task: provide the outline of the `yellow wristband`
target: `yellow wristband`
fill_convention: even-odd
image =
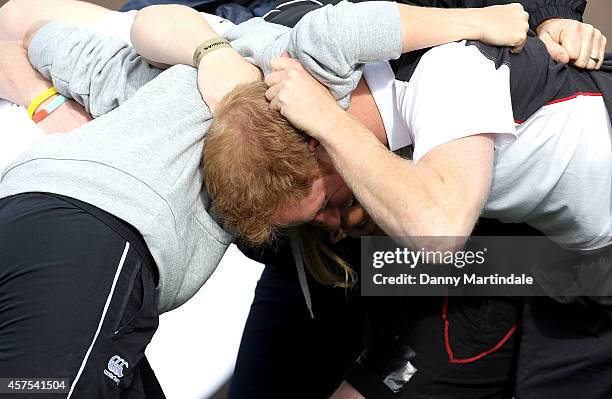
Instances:
[[[28,115],[31,119],[32,118],[37,108],[45,101],[58,93],[57,89],[55,87],[51,87],[40,94],[31,102],[27,109]]]
[[[232,48],[228,40],[224,38],[219,36],[205,41],[198,46],[195,51],[193,57],[194,67],[198,68],[200,62],[203,56],[209,53],[218,49],[225,48]]]

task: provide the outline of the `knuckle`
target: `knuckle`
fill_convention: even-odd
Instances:
[[[517,34],[515,38],[515,42],[516,44],[520,44],[524,42],[525,41],[525,37],[524,32],[520,32],[522,33]]]
[[[579,42],[576,46],[573,42],[563,44],[570,56],[570,58],[575,59],[580,55],[580,47]]]

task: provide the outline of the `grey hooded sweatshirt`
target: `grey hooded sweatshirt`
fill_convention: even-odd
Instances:
[[[96,119],[68,134],[49,135],[29,148],[5,170],[0,178],[0,198],[27,192],[49,192],[71,197],[103,209],[137,228],[142,235],[156,263],[160,276],[158,288],[160,313],[176,308],[193,296],[213,272],[234,237],[221,227],[205,188],[202,174],[199,168],[204,136],[212,117],[198,90],[196,69],[186,66],[175,66],[163,72],[150,66],[130,47],[120,40],[99,36],[88,30],[56,22],[45,25],[34,37],[28,50],[32,65],[54,84],[58,91],[82,104]],[[334,7],[325,7],[312,13],[292,31],[284,27],[268,24],[259,19],[230,29],[226,34],[236,49],[259,65],[266,66],[269,59],[287,50],[324,83],[329,84],[337,98],[345,104],[361,75],[357,63],[398,58],[401,52],[401,27],[397,4],[380,2],[376,5],[343,3]]]

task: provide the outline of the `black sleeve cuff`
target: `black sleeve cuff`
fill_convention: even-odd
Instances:
[[[584,12],[584,7],[579,7],[576,9],[570,7],[554,6],[549,6],[545,8],[531,9],[526,10],[529,14],[529,23],[531,28],[534,29],[545,20],[554,18],[571,19],[582,22],[582,15]]]
[[[378,372],[373,371],[368,364],[363,362],[362,359],[365,355],[365,352],[356,363],[354,363],[345,375],[344,379],[349,383],[363,396],[368,399],[372,398],[381,399],[394,399],[400,397],[400,393],[395,393],[384,384]]]
[[[387,399],[399,398],[405,386],[417,371],[412,362],[417,355],[409,345],[401,341],[400,336],[395,336],[390,340],[384,341],[370,350],[364,351],[347,373],[344,378],[348,382],[366,398]]]

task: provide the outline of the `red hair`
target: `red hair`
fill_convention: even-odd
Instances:
[[[237,86],[223,98],[218,107],[213,120],[205,136],[202,165],[207,188],[214,205],[227,225],[235,229],[240,239],[251,245],[260,245],[272,240],[277,229],[272,220],[273,215],[282,204],[298,202],[308,195],[319,172],[317,159],[308,147],[309,137],[295,128],[277,111],[270,110],[265,94],[267,87],[262,81]]]

